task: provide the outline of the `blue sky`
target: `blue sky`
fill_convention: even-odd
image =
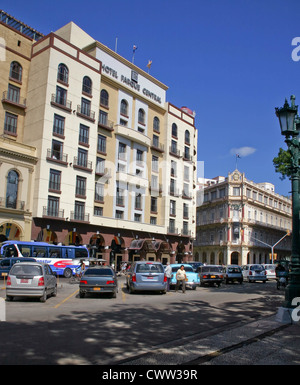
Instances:
[[[9,14],[45,34],[58,29],[72,20],[94,38],[114,50],[117,37],[118,53],[131,61],[133,44],[137,46],[134,64],[147,71],[148,60],[153,60],[150,74],[168,86],[167,100],[179,107],[186,106],[196,112],[196,126],[198,130],[198,161],[204,161],[204,174],[208,179],[235,170],[236,160],[235,154],[239,152],[238,169],[246,174],[247,178],[257,183],[267,181],[275,184],[275,192],[288,196],[291,190],[289,180],[281,181],[273,166],[272,160],[277,154],[280,147],[286,148],[274,111],[275,107],[282,107],[285,98],[293,94],[300,105],[300,86],[299,81],[300,61],[292,61],[292,39],[300,35],[300,0],[151,0],[96,0],[76,1],[64,0],[47,2],[34,0],[27,2],[18,0],[10,1],[2,0],[0,7]]]

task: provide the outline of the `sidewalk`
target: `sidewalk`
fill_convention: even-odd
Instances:
[[[180,346],[164,346],[147,353],[132,361],[128,360],[120,364],[129,365],[235,365],[300,365],[300,324],[283,323],[278,321],[276,315],[239,326],[205,338],[191,340]]]

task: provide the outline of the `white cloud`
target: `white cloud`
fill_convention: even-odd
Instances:
[[[256,150],[255,148],[246,146],[244,147],[237,148],[233,148],[230,150],[230,154],[233,155],[237,155],[237,154],[241,157],[245,157],[250,155],[254,153]]]

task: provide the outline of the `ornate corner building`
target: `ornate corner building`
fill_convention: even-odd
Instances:
[[[272,246],[273,248],[273,260],[289,257],[291,250],[291,238],[289,234],[292,228],[291,207],[291,199],[275,193],[273,184],[267,183],[255,183],[245,178],[245,174],[236,170],[225,177],[219,177],[201,182],[198,186],[196,229],[196,239],[194,243],[194,253],[198,261],[213,264],[235,264],[242,265],[252,263],[270,263],[272,259]]]
[[[197,136],[194,113],[186,107],[179,108],[165,100],[168,87],[114,51],[94,39],[72,22],[53,33],[44,36],[1,11],[0,26],[4,43],[5,60],[1,62],[1,88],[3,95],[0,113],[1,129],[0,136],[6,144],[0,147],[0,178],[7,181],[1,185],[0,227],[2,239],[42,240],[56,243],[89,245],[94,254],[118,265],[122,262],[141,258],[166,261],[185,261],[192,253],[192,242],[195,237],[195,223]],[[16,207],[8,207],[7,201],[14,198]],[[9,223],[15,225],[15,231],[8,233]],[[10,155],[4,155],[6,146]],[[16,214],[24,219],[17,220]]]

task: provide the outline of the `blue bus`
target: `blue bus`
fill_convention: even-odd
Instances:
[[[75,274],[75,270],[80,266],[81,260],[85,260],[89,258],[89,250],[84,246],[66,246],[49,244],[44,242],[31,242],[11,240],[5,241],[1,244],[0,254],[1,258],[16,257],[30,257],[34,258],[39,262],[43,262],[49,264],[53,272],[57,274],[68,278]]]

